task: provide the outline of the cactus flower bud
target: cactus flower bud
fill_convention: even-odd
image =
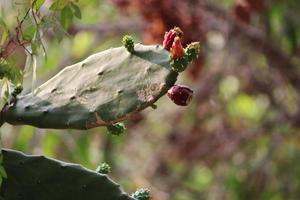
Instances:
[[[172,59],[178,59],[183,57],[184,55],[184,50],[183,48],[179,37],[175,37],[175,38],[172,45],[171,50],[171,55]]]
[[[181,106],[185,106],[189,104],[189,103],[192,99],[193,94],[193,90],[188,87],[189,86],[179,85],[174,85],[168,90],[167,94],[170,99],[176,104]]]
[[[136,192],[131,195],[131,197],[137,200],[149,200],[150,198],[150,191],[151,190],[142,188],[136,191]]]
[[[115,135],[121,135],[124,131],[126,129],[123,123],[118,123],[111,125],[107,126],[107,129],[110,134]]]
[[[134,51],[134,42],[132,36],[128,35],[126,35],[122,38],[122,42],[125,48],[131,53],[135,52]]]
[[[174,27],[174,28],[170,30],[171,31],[165,33],[164,38],[163,44],[163,48],[169,51],[173,43],[175,37],[177,36],[181,37],[182,33],[181,29],[178,27]]]
[[[111,172],[111,168],[107,163],[103,163],[97,167],[96,172],[99,173],[103,174],[107,174]]]

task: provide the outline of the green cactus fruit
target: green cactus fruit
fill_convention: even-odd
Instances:
[[[134,200],[134,199],[122,191],[119,185],[114,182],[106,176],[84,168],[79,165],[71,164],[47,158],[43,156],[32,156],[26,155],[20,152],[5,149],[3,151],[4,160],[3,164],[7,172],[7,179],[4,179],[0,194],[3,199],[8,200],[78,200],[88,199],[89,200]]]
[[[149,45],[136,44],[134,48],[134,54],[130,54],[124,47],[114,48],[95,54],[80,62],[71,66],[65,68],[52,78],[43,84],[34,91],[24,96],[18,95],[14,104],[5,107],[1,113],[0,121],[3,120],[14,125],[22,124],[26,124],[42,128],[65,129],[88,129],[100,126],[107,126],[125,120],[133,114],[145,108],[150,106],[171,88],[177,79],[178,74],[171,69],[169,52],[158,45]]]
[[[200,52],[200,43],[198,42],[193,42],[187,46],[185,51],[187,60],[189,61],[187,62],[190,62],[197,58]]]
[[[150,191],[151,190],[142,188],[136,191],[136,192],[131,195],[131,197],[137,200],[149,200],[151,196],[150,195]]]
[[[122,42],[125,48],[131,53],[135,52],[134,51],[134,42],[132,36],[128,35],[125,35],[122,40]]]
[[[97,167],[96,172],[99,173],[103,174],[107,174],[111,172],[111,168],[107,163],[103,163]]]
[[[110,134],[115,135],[121,135],[124,131],[126,129],[123,123],[115,123],[117,124],[109,125],[108,124],[107,129]]]

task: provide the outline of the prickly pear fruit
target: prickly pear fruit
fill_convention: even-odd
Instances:
[[[179,27],[175,27],[169,31],[165,33],[164,38],[163,44],[163,48],[167,50],[171,50],[170,49],[173,43],[174,39],[176,36],[181,37],[183,33]]]
[[[170,51],[171,51],[171,55],[172,59],[179,59],[183,57],[184,55],[184,50],[183,48],[179,37],[175,37]]]
[[[181,106],[185,106],[189,104],[189,103],[192,99],[193,94],[193,90],[188,87],[189,86],[181,85],[174,85],[168,90],[167,94],[170,99],[176,104]]]

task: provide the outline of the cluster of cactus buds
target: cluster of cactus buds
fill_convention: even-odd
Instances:
[[[107,174],[111,172],[111,168],[107,163],[103,163],[97,167],[96,172],[99,173],[103,174]]]
[[[170,51],[171,63],[172,69],[176,72],[181,72],[185,70],[187,66],[192,60],[196,59],[198,55],[200,50],[200,46],[199,42],[196,42],[192,43],[185,48],[187,49],[184,49],[181,42],[181,38],[183,34],[179,27],[175,27],[165,34],[163,43],[163,47],[167,50]]]
[[[181,42],[181,38],[183,34],[179,27],[175,27],[175,28],[166,33],[164,37],[163,46],[166,50],[170,51],[170,55],[171,59],[170,64],[172,67],[173,71],[177,72],[181,72],[185,70],[188,64],[198,57],[197,56],[200,52],[200,42],[194,42],[190,44],[184,49]],[[167,94],[170,99],[176,104],[182,106],[186,106],[191,101],[193,93],[192,89],[186,86],[182,85],[175,85],[169,89]]]
[[[128,52],[133,53],[134,51],[134,41],[132,37],[133,36],[127,35],[125,35],[122,40],[122,42],[124,46],[128,51]]]
[[[136,192],[131,195],[131,197],[132,197],[137,200],[149,200],[151,196],[150,195],[150,191],[151,190],[142,188],[136,191]]]
[[[110,134],[115,135],[121,135],[124,131],[126,129],[123,123],[118,123],[111,125],[107,126],[107,129]]]

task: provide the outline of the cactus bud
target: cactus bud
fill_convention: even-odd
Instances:
[[[188,87],[189,86],[179,85],[174,85],[168,90],[167,94],[170,99],[176,104],[181,106],[185,106],[189,104],[189,103],[192,99],[193,94],[193,90]]]
[[[195,59],[196,59],[200,52],[200,43],[198,42],[194,42],[190,44],[186,47],[186,57],[188,61],[189,62],[190,62]]]
[[[18,84],[14,89],[12,95],[15,97],[22,92],[23,88],[21,84]]]
[[[107,129],[110,134],[115,135],[121,135],[124,131],[126,129],[123,123],[118,123],[111,125],[107,126]]]
[[[96,172],[99,173],[103,174],[107,174],[111,172],[111,168],[107,163],[103,163],[97,167]]]
[[[164,38],[163,44],[163,48],[167,50],[171,50],[170,49],[173,43],[174,39],[176,36],[181,37],[183,33],[179,27],[174,27],[174,28],[170,30],[171,31],[165,33]]]
[[[184,50],[181,43],[180,39],[177,35],[174,39],[171,49],[171,55],[172,59],[179,59],[183,57],[184,55]]]
[[[134,42],[132,36],[128,35],[125,35],[122,40],[122,42],[125,48],[131,53],[135,52],[134,51]]]
[[[131,195],[131,197],[137,200],[149,200],[150,198],[150,191],[151,190],[142,188],[136,191],[136,192]]]

